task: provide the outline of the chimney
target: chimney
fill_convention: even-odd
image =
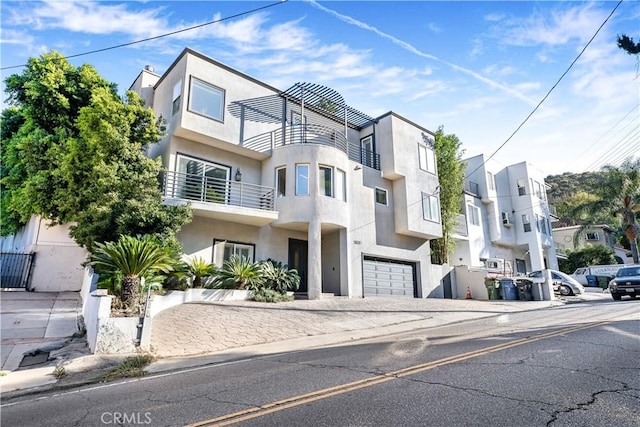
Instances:
[[[152,72],[153,74],[154,70],[154,67],[151,65],[145,65],[144,69],[147,71]]]

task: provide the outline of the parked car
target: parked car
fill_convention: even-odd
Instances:
[[[640,266],[632,266],[619,269],[614,278],[609,284],[609,290],[613,299],[616,300],[621,300],[622,296],[629,296],[634,298],[640,294]]]
[[[571,276],[562,272],[555,270],[550,270],[551,272],[552,280],[554,284],[554,292],[556,292],[563,296],[577,295],[585,293],[583,286]],[[543,271],[535,271],[528,274],[529,277],[542,278],[543,276]]]

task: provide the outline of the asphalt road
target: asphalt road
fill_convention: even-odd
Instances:
[[[492,318],[364,341],[318,350],[279,354],[263,358],[202,367],[143,378],[3,401],[0,414],[2,426],[199,425],[308,426],[640,426],[640,301],[603,301],[497,316]]]

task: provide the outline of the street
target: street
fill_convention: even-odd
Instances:
[[[287,353],[217,365],[211,365],[142,378],[17,398],[1,403],[2,426],[191,425],[323,426],[635,426],[640,423],[640,304],[633,300],[617,302],[604,300],[511,314],[351,343],[324,349]]]

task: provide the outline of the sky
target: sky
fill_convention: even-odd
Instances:
[[[618,5],[618,1],[314,1],[301,0],[255,2],[251,1],[22,1],[4,0],[0,3],[2,107],[6,108],[5,77],[22,72],[28,59],[53,50],[71,56],[124,44],[130,45],[68,59],[73,65],[92,64],[105,79],[116,83],[122,95],[147,64],[161,75],[186,46],[284,91],[297,82],[319,83],[340,92],[347,104],[373,117],[392,111],[434,132],[439,128],[460,138],[465,157],[483,154],[503,166],[527,161],[547,175],[599,170],[604,165],[618,166],[626,157],[640,157],[640,72],[638,56],[629,55],[615,45],[618,33],[640,40],[640,2],[627,0]],[[158,36],[218,20],[218,22],[165,37]],[[151,41],[133,43],[155,36]]]

